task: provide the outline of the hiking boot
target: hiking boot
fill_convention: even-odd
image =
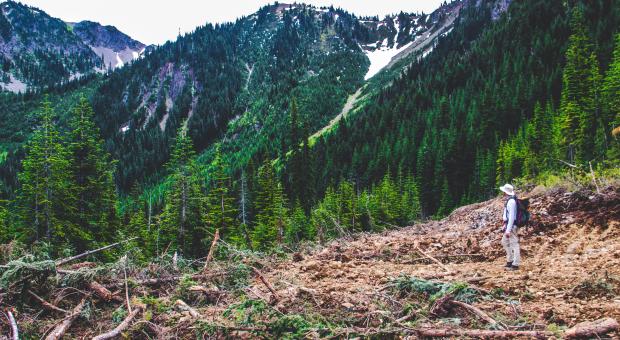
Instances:
[[[506,270],[512,271],[516,271],[519,270],[519,266],[517,266],[511,265],[511,266],[506,268]]]
[[[503,267],[507,268],[511,268],[512,266],[512,262],[507,262],[505,266]]]

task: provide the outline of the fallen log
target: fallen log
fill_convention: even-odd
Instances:
[[[169,277],[155,278],[132,281],[133,284],[144,286],[154,286],[166,283],[177,282],[184,278],[186,276],[171,276]],[[214,272],[206,274],[197,274],[188,276],[193,280],[204,280],[228,274],[228,271],[222,271],[220,272]],[[124,281],[104,285],[105,288],[109,289],[120,288],[124,287]]]
[[[203,272],[207,270],[209,264],[213,258],[214,254],[219,238],[219,229],[216,229],[213,240],[206,259],[205,264],[203,268]]]
[[[453,254],[451,255],[445,255],[435,256],[433,257],[439,260],[440,259],[461,258],[464,257],[484,257],[484,255],[482,254]],[[418,258],[407,261],[401,262],[404,264],[414,264],[426,261],[433,261],[427,257],[423,257],[425,258]]]
[[[434,302],[429,310],[429,314],[432,316],[437,317],[442,317],[446,316],[449,312],[450,307],[453,296],[452,294],[446,294],[446,295],[438,299]]]
[[[193,308],[183,301],[179,299],[175,301],[175,305],[179,310],[183,311],[187,311],[193,318],[197,318],[201,317],[201,315],[197,310]]]
[[[120,302],[124,300],[118,296],[114,295],[112,292],[102,285],[96,281],[91,281],[88,286],[95,294],[98,297],[105,301],[109,301],[114,300]]]
[[[85,252],[77,255],[62,259],[56,261],[55,263],[57,267],[61,266],[65,264],[84,257],[103,251],[117,246],[124,243],[137,239],[137,237],[134,237],[129,239],[111,244],[103,247]]]
[[[420,328],[412,330],[420,337],[465,337],[488,338],[509,338],[522,337],[539,338],[543,339],[557,335],[550,331],[521,331],[499,330],[463,329],[452,328],[448,329],[432,328],[427,328]],[[563,333],[563,337],[569,339],[596,337],[618,330],[620,326],[616,320],[612,318],[604,318],[598,320],[580,323],[569,329]]]
[[[7,313],[11,329],[11,339],[14,340],[19,340],[19,332],[18,328],[17,323],[12,312],[13,311],[8,310]]]
[[[217,288],[217,287],[213,288],[209,288],[199,285],[195,285],[197,286],[191,286],[188,290],[191,292],[200,293],[207,297],[209,299],[215,300],[224,294],[224,293]]]
[[[28,293],[38,301],[46,308],[50,310],[60,312],[65,314],[69,312],[55,305],[45,300],[39,296],[31,290],[28,290]]]
[[[522,331],[490,330],[468,329],[457,329],[424,328],[420,329],[414,329],[415,333],[420,337],[463,337],[486,338],[507,338],[524,337],[544,339],[554,336],[554,333],[549,331]]]
[[[489,324],[493,326],[497,326],[498,322],[492,318],[487,314],[481,310],[473,306],[466,303],[454,300],[450,302],[454,305],[456,305],[465,309],[472,313]]]
[[[253,272],[258,276],[260,280],[267,288],[269,290],[276,301],[279,300],[278,294],[275,291],[271,285],[267,280],[260,272],[257,268],[253,267],[252,268]]]
[[[441,262],[432,256],[428,254],[423,251],[417,246],[416,245],[416,250],[421,254],[431,260],[437,264],[448,273],[452,273],[452,271]]]
[[[61,323],[55,327],[53,331],[44,339],[48,340],[57,340],[62,338],[66,332],[81,313],[86,303],[88,296],[87,294],[81,301]]]
[[[604,318],[598,320],[580,323],[571,328],[564,332],[564,338],[573,338],[596,337],[608,333],[612,331],[617,331],[619,328],[619,324],[615,319],[611,318]]]
[[[136,306],[131,313],[129,313],[125,319],[116,327],[110,331],[99,335],[93,338],[93,340],[102,340],[111,339],[116,337],[120,335],[123,331],[127,329],[133,320],[142,309],[142,306]]]

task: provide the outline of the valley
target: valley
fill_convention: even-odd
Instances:
[[[16,0],[0,2],[0,339],[116,338],[157,339],[216,338],[617,338],[620,284],[618,236],[620,201],[620,4],[614,0],[444,0],[433,12],[402,11],[380,16],[361,16],[342,7],[267,2],[231,21],[206,23],[159,45],[145,45],[113,26],[87,20],[67,22]],[[519,266],[517,245],[524,261]]]

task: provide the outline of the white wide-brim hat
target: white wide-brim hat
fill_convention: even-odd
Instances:
[[[499,187],[499,191],[500,190],[505,193],[512,196],[513,195],[515,195],[514,188],[513,186],[509,184],[502,185],[504,186]]]

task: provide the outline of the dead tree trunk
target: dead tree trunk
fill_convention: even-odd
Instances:
[[[66,332],[81,313],[86,303],[88,295],[81,300],[81,301],[61,323],[55,327],[53,331],[46,337],[46,340],[57,340],[62,338]]]
[[[604,318],[598,320],[580,323],[569,329],[564,333],[564,338],[573,338],[594,337],[594,338],[612,331],[615,331],[619,329],[619,324],[615,319],[611,318]]]
[[[120,333],[127,329],[133,320],[136,316],[142,309],[140,306],[137,306],[117,327],[110,331],[99,335],[93,338],[93,340],[102,340],[111,339],[116,337],[120,335]]]
[[[19,333],[17,323],[11,310],[7,312],[11,330],[11,339],[14,340],[19,340]]]
[[[219,229],[216,229],[212,243],[207,256],[205,264],[203,268],[203,272],[207,270],[209,264],[213,258],[214,254],[219,238]]]

